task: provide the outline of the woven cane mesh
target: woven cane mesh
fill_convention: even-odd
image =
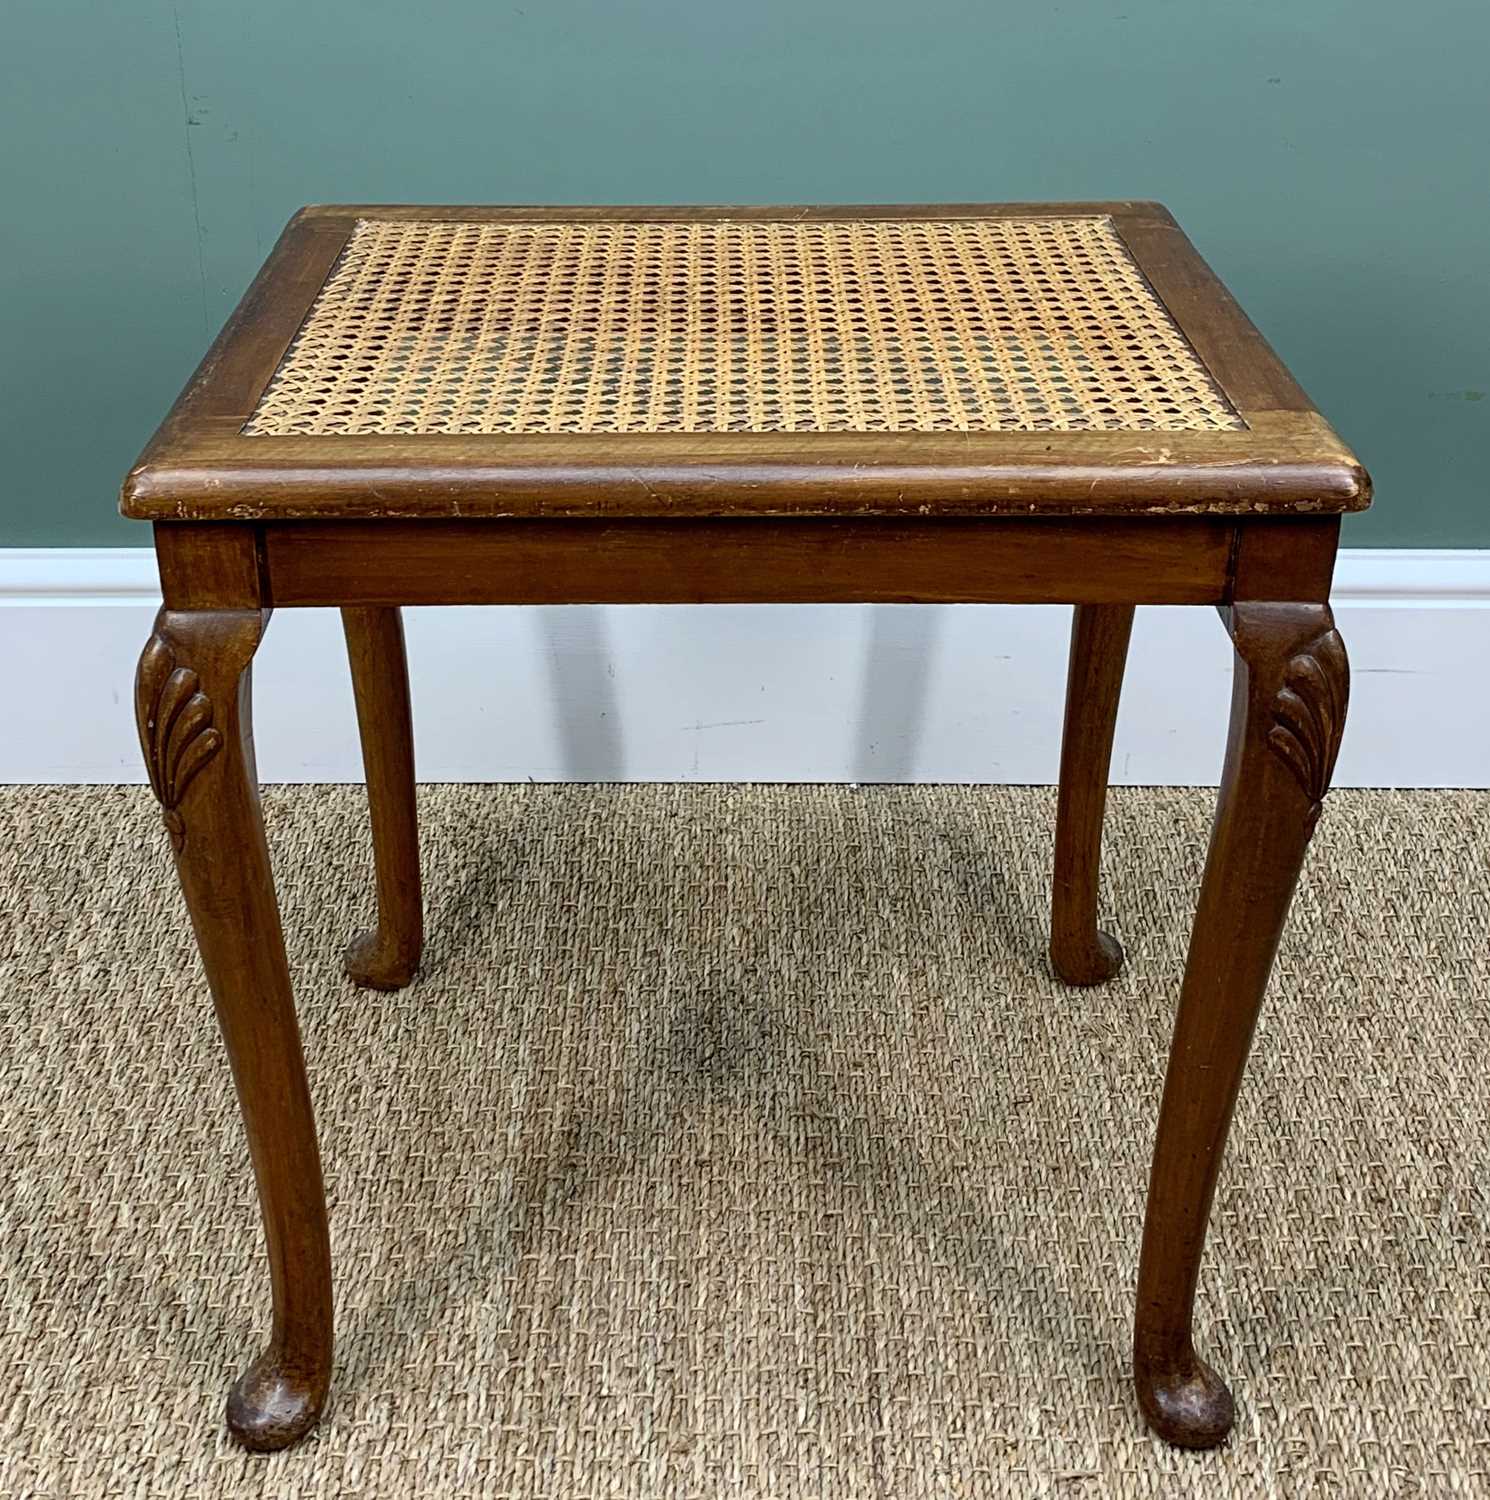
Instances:
[[[1244,426],[1139,272],[1108,219],[1076,217],[934,221],[693,222],[361,222],[246,427],[248,434],[358,434],[1144,430],[1228,430]]]

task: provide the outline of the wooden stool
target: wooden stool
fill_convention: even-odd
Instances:
[[[1192,1307],[1212,1196],[1256,1017],[1293,889],[1336,757],[1347,701],[1347,659],[1327,602],[1341,514],[1368,504],[1368,479],[1160,205],[1137,203],[803,209],[313,207],[299,213],[124,485],[123,513],[153,522],[165,603],[140,661],[136,708],[150,781],[161,804],[237,1085],[263,1212],[275,1307],[269,1345],[231,1389],[227,1422],[248,1448],[285,1447],[317,1421],[333,1367],[331,1266],[319,1156],[256,783],[250,720],[250,663],[273,607],[342,607],[368,778],[379,922],[347,951],[351,979],[384,990],[407,984],[419,961],[422,923],[409,700],[399,605],[651,602],[1064,602],[1076,605],[1060,773],[1051,962],[1070,984],[1094,985],[1115,973],[1122,952],[1097,925],[1098,862],[1109,753],[1134,605],[1217,605],[1237,650],[1230,736],[1160,1113],[1139,1272],[1133,1371],[1144,1417],[1164,1439],[1194,1448],[1219,1444],[1234,1420],[1229,1389],[1192,1346]]]

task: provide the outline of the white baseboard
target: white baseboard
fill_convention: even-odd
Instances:
[[[1069,610],[1049,606],[663,606],[406,610],[421,780],[435,781],[592,780],[1050,782],[1056,775]],[[1490,551],[1357,550],[1341,553],[1334,604],[1353,661],[1352,710],[1336,778],[1339,786],[1490,786]],[[8,720],[0,734],[0,782],[110,783],[143,779],[130,708],[133,668],[159,598],[152,552],[139,549],[0,549],[0,686]],[[1127,784],[1214,784],[1220,771],[1231,655],[1215,613],[1190,607],[1139,610],[1117,734],[1113,779]],[[272,782],[361,780],[354,714],[336,612],[287,610],[276,615],[256,667],[256,737],[261,775]]]

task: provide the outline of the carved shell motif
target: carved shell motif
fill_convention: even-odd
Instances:
[[[183,795],[194,777],[222,746],[222,734],[213,724],[213,705],[199,688],[198,674],[190,668],[178,666],[170,646],[158,635],[151,638],[140,660],[136,687],[137,722],[151,785],[163,809],[163,819],[177,854],[185,847],[186,829],[178,808]]]
[[[1293,773],[1317,811],[1330,782],[1343,730],[1348,692],[1348,663],[1340,635],[1331,628],[1314,639],[1305,650],[1292,657],[1284,668],[1283,681],[1272,705],[1273,725],[1266,738],[1269,745]]]

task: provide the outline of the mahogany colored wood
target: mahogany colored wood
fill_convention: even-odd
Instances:
[[[268,616],[258,611],[180,613],[162,609],[140,659],[136,689],[137,718],[147,769],[163,814],[237,1088],[261,1205],[273,1295],[273,1323],[268,1346],[234,1384],[227,1405],[228,1426],[243,1445],[259,1451],[285,1447],[307,1432],[318,1418],[328,1389],[332,1360],[332,1295],[327,1218],[316,1134],[259,800],[252,739],[250,665]]]
[[[269,603],[264,589],[260,553],[261,540],[256,527],[203,523],[178,523],[156,529],[157,559],[164,599],[176,609],[258,608]]]
[[[1148,1424],[1166,1440],[1185,1447],[1208,1448],[1223,1440],[1233,1421],[1233,1399],[1224,1382],[1194,1349],[1191,1324],[1201,1253],[1235,1100],[1286,913],[1334,766],[1349,696],[1347,656],[1327,605],[1247,603],[1229,611],[1236,654],[1230,729],[1219,801],[1193,931],[1159,1119],[1140,1263],[1134,1342],[1137,1395]]]
[[[1074,611],[1060,771],[1055,846],[1050,957],[1057,975],[1067,983],[1089,987],[1111,978],[1121,965],[1123,954],[1117,939],[1097,927],[1101,841],[1114,730],[1134,611],[1131,605],[1108,606],[1078,605]]]
[[[1282,521],[1259,520],[1238,529],[1231,566],[1229,599],[1287,600],[1325,602],[1329,599],[1341,523],[1338,515]]]
[[[346,972],[356,983],[381,990],[400,989],[413,978],[422,950],[423,923],[411,710],[402,619],[397,608],[343,608],[342,613],[358,715],[373,834],[377,895],[377,926],[353,939],[346,953]]]
[[[1089,602],[1213,603],[1226,601],[1236,527],[1224,518],[1179,519],[909,520],[728,520],[307,522],[266,526],[263,539],[269,584],[275,604],[685,603],[704,602]]]
[[[879,433],[579,434],[242,436],[239,418],[183,420],[182,437],[163,453],[149,452],[126,481],[122,509],[130,517],[153,520],[274,520],[315,519],[720,517],[1132,515],[1136,516],[1337,513],[1366,508],[1368,483],[1317,413],[1248,412],[1248,430],[1235,432]]]
[[[168,829],[236,1081],[263,1211],[275,1307],[270,1342],[230,1394],[229,1427],[250,1448],[284,1447],[311,1428],[325,1399],[332,1357],[330,1260],[317,1144],[256,788],[250,727],[249,668],[271,606],[342,607],[363,743],[375,853],[378,925],[348,950],[352,979],[381,988],[407,983],[419,962],[422,916],[410,706],[399,606],[403,604],[639,602],[1059,602],[1076,604],[1057,820],[1051,962],[1067,981],[1094,984],[1116,970],[1121,950],[1097,925],[1101,832],[1113,730],[1134,604],[1216,604],[1228,609],[1237,655],[1230,742],[1161,1110],[1142,1253],[1134,1354],[1138,1399],[1149,1424],[1169,1441],[1196,1448],[1222,1441],[1233,1419],[1230,1392],[1195,1350],[1190,1326],[1202,1247],[1230,1117],[1282,923],[1338,746],[1346,701],[1346,661],[1327,606],[1341,513],[1367,504],[1370,481],[1162,208],[1148,203],[792,209],[315,207],[298,214],[123,487],[124,513],[153,521],[165,604],[141,661],[137,697],[145,759]],[[1246,425],[1237,431],[603,434],[251,438],[241,431],[359,218],[929,218],[1106,212],[1175,321]]]

